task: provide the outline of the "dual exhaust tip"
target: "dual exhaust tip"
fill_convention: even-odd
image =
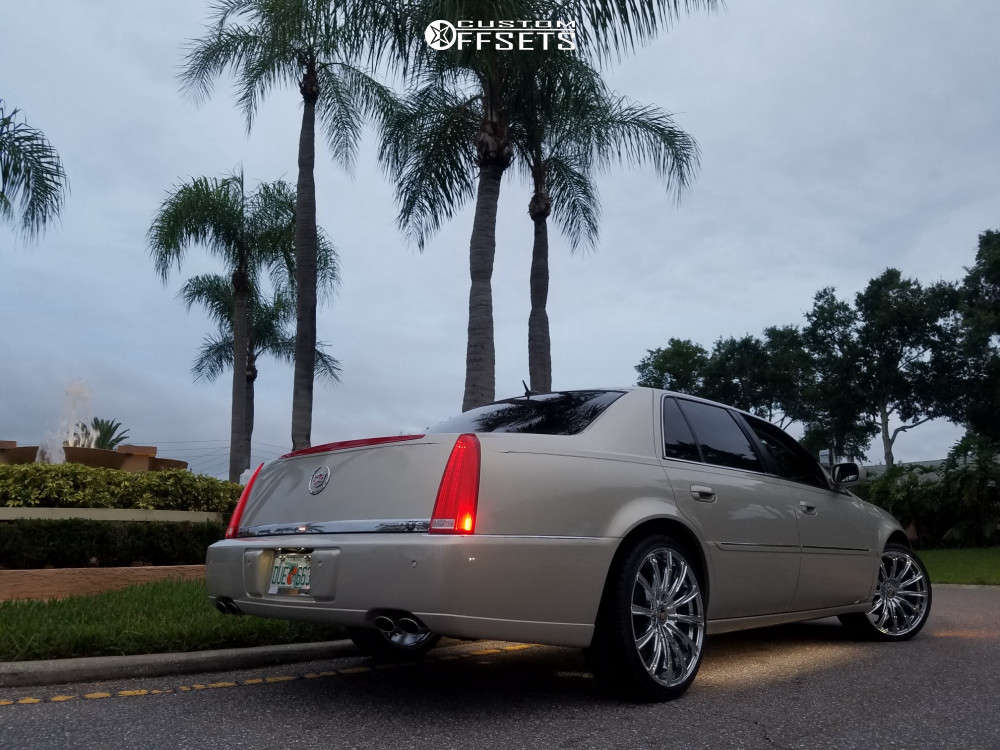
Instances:
[[[395,617],[383,614],[375,617],[373,621],[376,628],[387,635],[395,632],[398,630],[408,634],[416,635],[427,632],[427,627],[413,616],[406,615]]]
[[[215,607],[221,614],[242,615],[243,613],[233,600],[227,597],[219,597],[215,599]]]

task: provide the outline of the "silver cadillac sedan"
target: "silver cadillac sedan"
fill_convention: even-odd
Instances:
[[[861,477],[857,464],[837,464],[829,476],[806,450],[779,428],[746,412],[686,395],[645,388],[566,391],[510,398],[460,414],[418,434],[331,443],[294,452],[259,467],[245,487],[224,539],[208,548],[207,587],[219,611],[344,625],[362,651],[380,659],[420,657],[443,635],[544,643],[585,648],[597,678],[639,701],[678,697],[696,677],[708,634],[834,616],[863,637],[894,642],[915,636],[927,619],[932,601],[929,575],[894,518],[845,489]]]

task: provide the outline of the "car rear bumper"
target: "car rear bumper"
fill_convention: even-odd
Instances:
[[[452,636],[538,642],[570,646],[589,646],[605,577],[619,539],[608,538],[579,538],[475,535],[467,536],[432,535],[424,533],[310,534],[223,540],[209,547],[207,558],[207,583],[210,596],[231,598],[243,612],[260,616],[333,623],[348,626],[371,626],[374,614],[381,610],[404,611],[416,615],[434,632]],[[304,549],[312,553],[311,595],[294,597],[266,593],[276,550]]]

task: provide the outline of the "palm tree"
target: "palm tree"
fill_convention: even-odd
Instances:
[[[511,130],[518,128],[518,89],[532,71],[552,64],[552,58],[572,56],[555,50],[513,53],[472,46],[435,51],[423,43],[423,30],[433,19],[473,19],[489,22],[503,19],[574,20],[582,52],[600,59],[621,55],[670,25],[684,11],[716,8],[716,0],[429,0],[412,0],[399,10],[393,35],[394,49],[406,62],[403,70],[410,76],[411,90],[404,103],[383,122],[380,161],[396,183],[400,227],[422,248],[428,236],[475,194],[476,200],[470,247],[470,288],[466,372],[463,411],[492,401],[496,392],[491,280],[495,253],[495,225],[502,177],[516,154]]]
[[[294,296],[289,289],[278,288],[268,300],[258,290],[254,290],[248,304],[250,318],[246,378],[247,382],[245,411],[247,440],[251,441],[254,425],[254,388],[258,373],[257,362],[261,356],[268,355],[290,363],[294,361],[295,335],[289,328],[295,316]],[[233,288],[226,278],[218,274],[205,274],[190,278],[181,289],[181,296],[189,308],[195,304],[202,305],[217,324],[216,334],[205,336],[192,368],[196,380],[202,379],[213,381],[233,365]],[[319,342],[315,356],[316,375],[332,381],[339,381],[340,363],[325,351],[325,344]],[[326,265],[330,272],[319,276],[327,282],[320,287],[331,285],[336,278],[335,254],[320,232],[320,266]]]
[[[548,317],[546,309],[549,281],[548,250],[548,218],[552,214],[574,251],[583,243],[595,248],[598,236],[600,207],[592,172],[608,168],[613,162],[651,165],[668,190],[678,192],[688,185],[699,159],[695,140],[677,126],[670,115],[657,107],[638,104],[608,91],[598,72],[581,57],[549,55],[540,67],[525,71],[515,96],[516,119],[511,129],[518,163],[534,190],[527,209],[534,226],[530,284],[530,310],[528,326],[528,342],[530,389],[538,393],[552,390],[551,349]]]
[[[28,125],[19,115],[19,109],[7,109],[0,98],[0,219],[19,224],[23,235],[30,240],[35,237],[61,212],[68,187],[68,181],[59,155],[41,131]]]
[[[316,121],[318,117],[334,159],[348,169],[353,164],[364,123],[370,117],[386,113],[394,104],[390,91],[354,63],[370,39],[371,21],[376,4],[359,0],[217,0],[206,35],[190,44],[181,78],[186,88],[199,98],[210,95],[214,79],[228,70],[235,74],[238,105],[243,109],[249,131],[261,100],[277,86],[296,85],[302,97],[303,106],[298,148],[298,172],[295,210],[297,218],[294,241],[296,277],[296,334],[292,415],[292,444],[296,450],[310,445],[316,342],[316,282],[317,254],[316,200],[314,176]]]
[[[263,271],[290,268],[296,221],[294,192],[283,180],[260,184],[255,192],[247,194],[242,170],[221,178],[198,177],[177,185],[163,202],[148,232],[148,241],[156,272],[165,283],[172,265],[179,268],[187,250],[193,245],[200,245],[225,262],[232,292],[232,358],[233,364],[231,436],[229,476],[231,481],[237,481],[242,471],[249,466],[250,448],[246,414],[251,325],[251,303]]]

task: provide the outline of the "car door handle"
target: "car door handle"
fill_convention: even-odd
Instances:
[[[804,515],[808,515],[813,516],[817,515],[817,510],[815,505],[811,505],[803,501],[799,503],[799,509]]]
[[[710,487],[704,485],[692,484],[690,487],[691,496],[696,500],[704,502],[713,502],[716,498],[715,491]]]

